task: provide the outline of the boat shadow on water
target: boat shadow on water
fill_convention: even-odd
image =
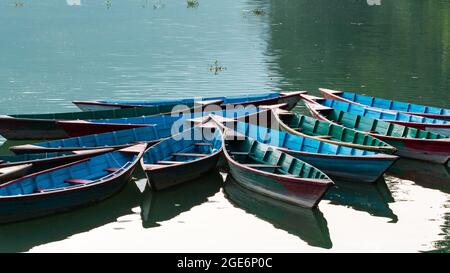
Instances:
[[[265,221],[269,222],[276,228],[284,230],[289,233],[298,237],[309,245],[329,249],[333,246],[328,229],[327,222],[322,213],[319,209],[307,209],[274,199],[251,191],[239,185],[231,175],[227,175],[226,181],[224,185],[224,193],[226,198],[235,206]]]
[[[450,194],[450,167],[441,164],[431,163],[428,162],[402,158],[393,164],[386,174],[388,174],[401,179],[413,181],[416,184],[425,188],[439,190],[445,193]]]
[[[381,177],[374,183],[361,183],[341,181],[334,181],[335,185],[328,190],[324,197],[325,200],[331,201],[331,204],[346,206],[350,207],[358,211],[364,211],[375,217],[383,217],[391,219],[390,223],[397,223],[398,218],[389,206],[389,203],[393,203],[395,201],[383,177]]]
[[[132,209],[139,206],[143,194],[132,180],[117,194],[99,203],[75,210],[71,212],[62,213],[38,219],[8,224],[0,225],[0,252],[25,252],[36,246],[52,242],[63,240],[73,235],[91,230],[98,227],[114,222],[120,217],[134,213]]]
[[[192,208],[208,201],[208,198],[219,192],[223,184],[223,179],[219,172],[214,171],[201,178],[170,188],[159,191],[153,191],[147,186],[144,191],[141,206],[141,212],[142,224],[144,228],[151,228],[160,226],[160,222],[169,220],[184,212],[188,211]]]

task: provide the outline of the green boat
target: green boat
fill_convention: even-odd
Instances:
[[[292,156],[278,150],[268,145],[242,135],[229,129],[225,129],[224,138],[224,154],[229,166],[229,170],[231,174],[239,184],[251,190],[270,197],[300,206],[310,208],[316,207],[329,187],[333,185],[332,180],[325,174],[316,168]]]
[[[358,131],[311,117],[295,113],[285,111],[278,109],[272,110],[272,112],[281,129],[295,135],[315,139],[320,141],[348,147],[390,154],[395,153],[397,149],[383,141],[366,133]]]

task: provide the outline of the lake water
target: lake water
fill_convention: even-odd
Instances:
[[[77,110],[70,100],[166,98],[254,93],[276,90],[307,90],[316,95],[318,87],[342,89],[401,100],[446,107],[450,106],[450,1],[392,0],[294,0],[250,1],[199,0],[197,7],[188,7],[184,0],[138,0],[130,1],[108,0],[56,0],[48,1],[26,0],[3,0],[0,6],[0,114],[59,112]],[[143,174],[139,174],[122,192],[101,203],[72,212],[20,223],[0,226],[0,251],[64,252],[119,251],[148,252],[233,251],[292,251],[296,252],[349,251],[448,251],[450,246],[450,175],[447,167],[410,160],[400,160],[382,180],[373,185],[340,183],[328,193],[317,211],[300,209],[266,198],[241,188],[223,174],[213,173],[202,179],[167,191],[153,193],[146,189]],[[306,112],[301,102],[295,111]],[[224,68],[214,73],[214,67]]]

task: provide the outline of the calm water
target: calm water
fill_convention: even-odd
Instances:
[[[76,99],[129,99],[181,97],[203,95],[255,93],[272,90],[307,90],[316,95],[318,87],[341,88],[368,94],[446,107],[450,106],[450,0],[384,0],[299,0],[247,1],[199,0],[199,7],[189,8],[183,0],[88,1],[84,0],[3,0],[0,6],[0,114],[70,111],[77,109],[69,101]],[[450,247],[450,175],[447,167],[408,160],[400,160],[383,179],[374,185],[340,183],[329,192],[317,211],[299,209],[258,195],[241,188],[222,174],[214,173],[200,180],[166,191],[154,193],[145,188],[145,180],[141,173],[120,193],[105,202],[69,213],[16,224],[0,226],[0,251],[64,252],[69,251],[284,251],[448,251]],[[223,70],[216,73],[209,70],[216,60]],[[262,15],[255,15],[254,9],[264,10]],[[300,104],[297,111],[305,111]]]

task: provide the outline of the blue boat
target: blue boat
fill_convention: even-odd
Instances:
[[[141,165],[146,174],[150,188],[155,191],[164,189],[189,181],[193,180],[215,169],[220,155],[222,151],[222,138],[220,130],[212,128],[205,128],[201,126],[197,126],[170,138],[166,139],[151,147],[147,150],[141,160]]]
[[[363,106],[338,100],[327,99],[308,95],[302,95],[303,99],[308,101],[315,102],[323,106],[345,112],[351,113],[365,117],[386,121],[387,122],[429,131],[435,133],[447,136],[450,136],[450,121],[430,118],[406,114],[399,112],[395,112],[388,110]]]
[[[92,101],[73,101],[74,104],[84,111],[92,111],[142,107],[148,107],[168,105],[193,105],[197,103],[201,104],[206,103],[210,104],[211,103],[223,105],[229,105],[233,104],[242,105],[247,105],[251,104],[255,106],[264,105],[269,105],[285,103],[284,109],[289,110],[295,106],[299,99],[299,95],[307,92],[303,91],[297,91],[295,92],[274,92],[255,94],[249,94],[237,96],[197,97],[199,98],[179,99],[153,100],[114,100]]]
[[[0,184],[29,174],[41,171],[61,165],[102,154],[108,152],[110,152],[114,149],[106,148],[105,149],[101,149],[82,151],[59,152],[51,153],[27,154],[19,155],[12,155],[0,156]]]
[[[325,98],[344,101],[350,103],[357,104],[362,106],[371,107],[389,110],[414,115],[421,116],[438,119],[446,120],[450,120],[450,109],[447,109],[438,107],[402,102],[369,96],[348,92],[319,88],[320,91]]]
[[[334,180],[362,182],[374,182],[380,178],[386,171],[398,158],[397,156],[378,153],[329,143],[288,133],[283,131],[277,130],[242,122],[234,122],[222,123],[230,129],[234,130],[238,133],[256,140],[262,143],[277,147],[280,150],[312,165],[322,171]],[[218,118],[212,117],[216,122],[221,123]]]
[[[185,113],[181,108],[179,113],[166,114],[162,115],[144,116],[138,117],[90,120],[86,121],[82,120],[64,121],[57,121],[58,126],[64,129],[65,132],[71,137],[81,136],[93,134],[97,134],[121,130],[165,124],[167,125],[177,123],[175,122],[181,123],[187,119],[200,119],[203,117],[207,118],[208,114],[214,114],[230,118],[236,118],[247,115],[256,113],[263,110],[263,109],[251,106],[246,107],[216,108],[209,111],[197,111],[191,112],[189,108],[182,108],[189,111]]]
[[[17,179],[0,185],[0,223],[6,223],[35,218],[70,210],[106,199],[119,191],[130,179],[133,171],[144,153],[146,146],[141,144],[116,151],[70,163]]]
[[[117,149],[126,147],[139,142],[144,142],[150,145],[155,144],[163,139],[186,130],[192,127],[190,120],[196,119],[201,120],[207,113],[198,112],[191,114],[187,114],[171,117],[172,116],[156,117],[147,117],[127,119],[118,119],[113,122],[147,122],[151,119],[161,119],[157,125],[148,125],[143,127],[97,134],[88,135],[63,139],[16,146],[10,147],[10,150],[16,154],[51,152],[58,152],[78,150],[88,150],[108,147]],[[213,113],[230,118],[242,117],[254,113],[260,113],[258,108],[251,107],[234,110],[228,110],[214,111]]]

